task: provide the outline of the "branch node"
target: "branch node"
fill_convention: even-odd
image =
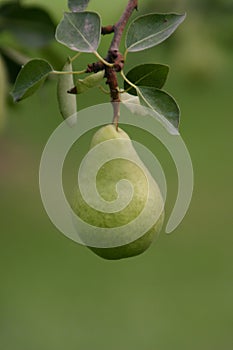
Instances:
[[[88,64],[88,66],[86,70],[86,73],[96,73],[105,69],[105,65],[101,62],[100,61],[90,64]]]

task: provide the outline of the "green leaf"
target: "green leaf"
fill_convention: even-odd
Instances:
[[[127,32],[126,39],[126,47],[129,52],[134,52],[144,50],[152,47],[159,44],[165,40],[174,32],[181,22],[185,19],[185,15],[171,14],[149,14],[136,18],[131,24]]]
[[[105,72],[104,71],[100,71],[89,76],[84,79],[78,79],[76,82],[76,93],[79,94],[86,92],[86,91],[99,85],[102,81],[104,77]]]
[[[133,69],[128,72],[126,76],[128,80],[132,82],[134,85],[141,86],[154,87],[160,89],[163,87],[166,81],[169,70],[169,68],[167,65],[157,64],[143,64],[133,68]],[[137,91],[126,82],[128,81],[124,81],[124,89],[129,93],[133,95],[137,95]]]
[[[58,79],[57,90],[57,96],[59,108],[60,112],[64,119],[66,119],[73,115],[77,112],[77,105],[76,96],[74,95],[68,94],[68,90],[72,88],[74,85],[73,75],[71,74],[61,74],[63,75],[59,75]],[[73,70],[72,64],[69,58],[68,58],[62,70],[64,72],[72,72]]]
[[[86,52],[92,52],[96,51],[99,45],[101,33],[101,23],[100,18],[98,14],[93,12],[85,12],[69,13],[65,12],[63,18],[59,24],[56,31],[56,40],[66,46],[75,51]]]
[[[123,103],[131,112],[132,113],[137,115],[146,116],[148,115],[148,113],[147,109],[141,108],[141,105],[139,97],[137,96],[132,95],[125,92],[121,94],[121,103]]]
[[[49,14],[44,10],[38,7],[27,7],[22,6],[18,3],[5,4],[0,7],[0,31],[7,31],[11,33],[22,45],[31,47],[35,48],[39,48],[49,44],[54,39],[55,29],[55,25]]]
[[[87,8],[89,1],[90,0],[68,0],[68,6],[70,10],[70,11],[74,12],[78,12],[85,11],[86,7]]]
[[[168,129],[171,129],[171,125],[177,129],[178,129],[180,116],[180,111],[178,106],[174,99],[170,95],[163,91],[152,87],[137,87],[138,94],[141,104],[149,108],[155,112],[157,116]]]
[[[11,93],[15,102],[17,102],[31,95],[42,85],[44,81],[47,77],[49,73],[53,71],[52,67],[47,61],[40,59],[34,59],[26,63],[22,68],[18,75],[13,89]]]

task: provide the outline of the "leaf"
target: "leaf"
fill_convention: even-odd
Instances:
[[[78,79],[76,82],[76,93],[79,94],[85,92],[91,88],[93,88],[99,85],[102,81],[104,77],[105,72],[104,71],[100,71],[100,72],[92,74],[84,79]]]
[[[18,75],[13,89],[11,93],[15,103],[31,95],[42,85],[44,81],[47,77],[49,73],[53,71],[52,67],[47,61],[40,59],[34,59],[26,63],[22,68]]]
[[[126,76],[128,80],[132,82],[134,85],[141,86],[154,87],[160,89],[162,88],[166,81],[169,70],[169,68],[167,65],[157,64],[143,64],[133,68],[133,69],[128,72]],[[124,82],[124,89],[129,93],[133,95],[137,95],[137,91],[127,83],[126,79]]]
[[[96,51],[99,45],[101,33],[101,23],[100,18],[98,14],[93,12],[85,12],[69,13],[65,12],[63,18],[59,24],[56,31],[56,40],[66,46],[75,51],[86,52],[92,52]]]
[[[88,6],[89,0],[68,0],[68,6],[70,10],[70,11],[74,12],[78,12],[85,11],[86,7]]]
[[[148,115],[148,110],[144,108],[141,106],[139,97],[124,92],[124,93],[121,94],[121,102],[134,114],[144,116]]]
[[[178,129],[180,116],[180,111],[178,106],[174,99],[170,95],[163,91],[152,87],[137,87],[138,94],[141,104],[149,108],[154,111],[162,123],[170,130],[172,126]]]
[[[76,96],[74,95],[68,94],[68,90],[72,87],[74,86],[73,74],[62,74],[58,76],[57,91],[57,96],[59,108],[60,112],[64,119],[69,118],[68,123],[71,127],[75,118],[75,115],[77,111],[77,105]],[[72,72],[73,70],[72,64],[69,58],[68,58],[62,70],[64,72]],[[74,116],[74,118],[70,118],[68,117]]]
[[[176,29],[179,25],[184,20],[186,15],[170,14],[151,14],[137,17],[131,24],[127,32],[126,39],[126,47],[129,52],[134,52],[144,50],[152,47],[160,43],[168,38]]]
[[[27,46],[35,48],[39,48],[49,44],[50,41],[54,40],[55,29],[55,25],[49,14],[44,10],[38,7],[26,7],[22,6],[18,3],[13,3],[11,4],[5,4],[0,7],[0,31],[7,31],[11,33],[23,46]]]

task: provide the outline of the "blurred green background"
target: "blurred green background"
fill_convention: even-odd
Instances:
[[[233,106],[233,6],[231,0],[165,1],[141,0],[138,14],[152,12],[187,12],[187,19],[172,37],[156,48],[140,53],[129,55],[125,70],[141,62],[157,62],[169,64],[172,68],[165,89],[176,98],[182,111],[180,132],[190,152],[194,166],[195,186],[191,206],[181,225],[170,236],[162,232],[156,243],[144,254],[138,257],[114,262],[102,260],[88,250],[66,238],[52,225],[42,205],[38,182],[38,171],[41,154],[48,138],[61,121],[56,101],[55,81],[48,82],[38,94],[14,106],[8,97],[6,125],[0,136],[0,348],[6,350],[60,350],[67,349],[122,350],[181,349],[230,350],[233,346],[233,324],[232,193],[233,165],[231,153],[232,148]],[[174,166],[169,156],[153,138],[142,133],[135,133],[139,141],[143,141],[160,159],[167,176],[169,194],[166,208],[168,217],[175,200],[177,189],[177,180]],[[101,13],[105,25],[114,22],[120,15],[127,1],[119,0],[113,4],[108,0],[92,0],[90,8]],[[59,67],[70,51],[53,42],[48,48],[26,52],[37,57],[46,57]],[[48,10],[57,25],[63,11],[67,9],[65,0],[50,2],[46,0],[24,0],[23,4],[37,4]],[[106,97],[95,90],[78,99],[80,109],[96,103],[107,102]],[[67,160],[67,180],[74,158],[81,159],[88,145],[91,134],[74,149],[74,156]],[[0,32],[0,43],[7,40],[17,47],[18,43]],[[93,62],[96,58],[83,55],[79,65],[83,67],[87,61]],[[105,44],[101,48],[102,54],[106,51],[109,38],[104,38]],[[128,129],[132,136],[134,130]]]

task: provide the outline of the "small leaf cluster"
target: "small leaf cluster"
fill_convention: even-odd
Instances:
[[[89,0],[68,0],[68,4],[69,12],[65,12],[63,17],[56,29],[55,37],[57,41],[76,53],[74,57],[67,59],[62,70],[58,71],[54,70],[50,63],[41,59],[35,59],[31,60],[23,66],[16,80],[12,93],[14,101],[19,101],[33,94],[50,74],[58,74],[57,94],[59,107],[63,117],[67,118],[77,111],[76,96],[72,94],[80,94],[94,87],[99,86],[105,77],[105,67],[114,67],[113,63],[100,56],[98,50],[101,40],[102,23],[100,15],[96,12],[86,11]],[[157,113],[162,119],[170,123],[176,128],[178,128],[180,115],[179,107],[173,98],[166,92],[162,89],[166,81],[169,70],[167,65],[155,63],[146,63],[135,67],[125,74],[122,68],[120,73],[124,79],[124,86],[118,89],[120,94],[124,95],[129,94],[137,97],[139,103],[149,108]],[[125,43],[124,62],[129,58],[128,53],[133,53],[151,48],[159,44],[168,38],[184,20],[185,16],[172,13],[168,14],[159,14],[154,13],[146,15],[140,16],[133,20],[129,25],[126,34]],[[88,73],[89,69],[83,69],[77,72],[73,71],[73,63],[79,56],[82,52],[94,54],[98,60],[97,65],[99,68],[91,71],[95,73],[89,75],[83,79],[77,79],[74,82],[74,76],[81,74]]]

